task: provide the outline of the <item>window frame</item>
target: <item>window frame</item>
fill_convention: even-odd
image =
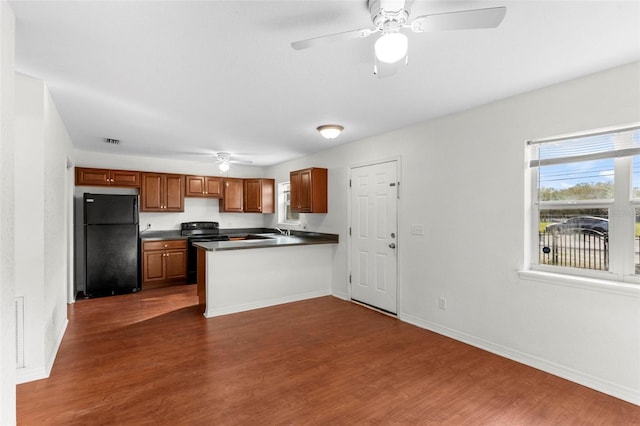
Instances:
[[[278,183],[277,188],[278,220],[278,224],[287,225],[291,226],[300,225],[300,215],[298,212],[298,219],[287,219],[286,214],[287,210],[286,208],[288,203],[290,207],[290,197],[289,195],[288,201],[285,195],[288,191],[290,195],[290,183],[289,181],[287,181]]]
[[[635,225],[636,209],[640,209],[640,199],[633,199],[633,156],[614,157],[614,192],[613,199],[600,200],[558,201],[538,201],[538,181],[540,167],[531,166],[531,142],[527,142],[526,162],[529,179],[528,191],[529,195],[528,217],[529,227],[527,239],[529,243],[527,262],[528,270],[569,276],[590,278],[621,283],[640,284],[640,274],[635,274]],[[609,212],[609,270],[605,271],[544,264],[539,264],[539,219],[541,209],[563,209],[568,210],[582,208],[607,208]],[[622,126],[545,139],[540,141],[586,137],[597,133],[604,134],[620,132],[636,125]]]

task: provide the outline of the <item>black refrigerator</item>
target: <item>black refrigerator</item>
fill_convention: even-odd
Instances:
[[[85,297],[96,297],[135,292],[140,291],[139,268],[139,236],[138,213],[138,195],[95,194],[85,193],[83,197],[84,211],[85,281]]]

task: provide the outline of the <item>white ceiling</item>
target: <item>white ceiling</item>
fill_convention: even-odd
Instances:
[[[257,165],[269,165],[360,139],[548,85],[640,59],[640,1],[443,1],[417,0],[412,4],[411,18],[429,13],[507,5],[507,15],[498,29],[415,34],[409,34],[409,66],[391,78],[379,79],[373,76],[373,37],[299,51],[290,48],[291,41],[371,26],[366,0],[194,1],[10,1],[16,17],[16,71],[45,80],[77,149],[209,161],[205,153],[228,151]],[[322,139],[315,128],[328,122],[345,126],[343,134],[332,142]],[[120,145],[105,144],[104,138],[120,139]]]

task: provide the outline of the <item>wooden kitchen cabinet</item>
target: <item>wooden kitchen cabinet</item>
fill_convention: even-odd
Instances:
[[[140,203],[140,211],[149,212],[184,212],[184,175],[142,172],[141,176]]]
[[[225,178],[223,181],[223,197],[219,205],[220,212],[243,212],[244,190],[244,180],[236,178]]]
[[[221,177],[205,176],[199,176],[187,175],[185,178],[185,196],[190,197],[199,197],[222,198],[222,190],[223,180]]]
[[[275,179],[244,179],[244,204],[243,208],[244,212],[248,212],[268,214],[275,212]]]
[[[291,211],[299,213],[327,213],[328,209],[327,194],[327,168],[309,168],[290,172],[290,195]]]
[[[143,241],[142,248],[142,290],[146,289],[186,283],[187,273],[187,240],[160,240],[158,241]]]
[[[140,187],[140,171],[116,170],[92,168],[87,168],[77,167],[75,170],[75,184],[81,186],[108,186],[131,187]]]

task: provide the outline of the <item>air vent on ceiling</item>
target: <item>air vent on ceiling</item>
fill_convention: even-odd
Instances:
[[[116,139],[109,138],[105,138],[104,142],[109,144],[113,144],[116,145],[120,143],[120,140]]]

